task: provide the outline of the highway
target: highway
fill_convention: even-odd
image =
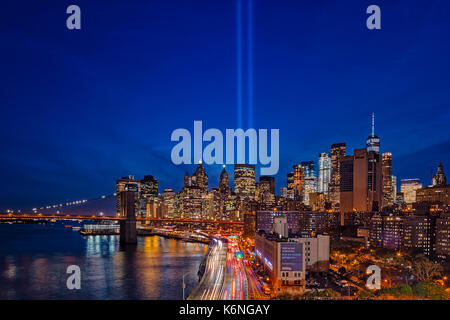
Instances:
[[[236,256],[236,252],[240,251],[237,241],[233,239],[220,240],[214,237],[214,243],[207,258],[204,275],[198,284],[189,296],[188,300],[236,300],[259,299],[268,299],[262,292],[262,289],[257,276],[251,269],[249,265],[247,268],[242,257]]]
[[[239,249],[236,242],[231,241],[228,246],[225,272],[222,291],[220,297],[221,300],[248,300],[248,290],[247,279],[244,264],[241,258],[235,257],[235,252],[240,250]]]

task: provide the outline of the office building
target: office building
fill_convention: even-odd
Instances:
[[[318,187],[318,191],[319,193],[328,194],[328,189],[330,181],[331,173],[331,160],[328,153],[320,153],[319,156],[319,168]]]
[[[320,235],[312,238],[308,237],[304,238],[292,238],[280,237],[278,234],[268,235],[263,232],[257,232],[255,239],[255,250],[257,258],[265,268],[269,275],[270,282],[277,294],[303,292],[305,284],[306,271],[317,272],[327,272],[329,267],[329,244],[330,240],[329,236]],[[281,225],[278,229],[284,229]]]
[[[287,198],[288,194],[288,192],[287,187],[281,187],[280,190],[280,197],[283,198]]]
[[[245,164],[234,164],[234,191],[241,201],[246,200],[253,200],[255,197],[255,165]]]
[[[256,211],[256,231],[262,230],[268,234],[273,232],[274,218],[279,217],[286,217],[288,225],[288,230],[290,234],[296,234],[300,231],[299,224],[300,220],[299,219],[299,211]]]
[[[195,172],[192,176],[191,181],[191,185],[194,186],[199,187],[203,193],[205,195],[208,191],[208,177],[200,160]]]
[[[259,178],[260,183],[265,182],[263,183],[268,183],[270,187],[269,191],[274,195],[275,195],[275,177],[271,176],[260,176],[260,180]]]
[[[450,258],[450,213],[445,213],[440,216],[436,221],[436,245],[435,250],[438,257],[446,259]]]
[[[435,238],[436,218],[428,215],[417,215],[411,216],[404,217],[403,238],[403,246],[404,250],[409,250],[415,252],[420,252],[426,255],[430,255],[434,252],[435,244]]]
[[[298,164],[293,166],[293,181],[294,199],[296,199],[302,201],[304,196],[304,169],[301,164]]]
[[[139,196],[140,210],[140,217],[151,217],[156,215],[156,214],[147,210],[154,205],[159,204],[158,193],[158,180],[151,175],[146,175],[140,182],[140,192]]]
[[[295,194],[294,179],[294,174],[295,173],[291,172],[287,174],[287,188],[286,197],[290,199],[294,199]]]
[[[354,156],[346,156],[342,158],[340,165],[340,174],[341,178],[340,193],[340,209],[341,213],[357,211],[365,212],[372,211],[378,211],[381,209],[382,197],[382,177],[381,162],[377,153],[373,152],[368,153],[366,149],[354,149]]]
[[[419,179],[402,179],[401,182],[401,192],[403,195],[403,200],[407,205],[411,205],[412,203],[416,202],[416,192],[417,190],[422,188],[422,184],[421,184]]]
[[[331,175],[329,187],[329,197],[332,204],[335,208],[339,204],[340,198],[340,164],[341,160],[346,154],[346,144],[344,143],[331,144]]]
[[[174,218],[175,216],[175,193],[173,189],[168,188],[163,191],[162,198],[162,217],[165,218]]]
[[[432,204],[441,205],[450,205],[450,185],[446,184],[447,182],[446,177],[444,173],[442,163],[439,164],[437,174],[433,175],[432,182],[432,186],[428,187],[417,189],[416,194],[416,202],[424,202]]]
[[[393,204],[396,204],[397,202],[397,198],[396,200],[397,194],[397,177],[393,175],[392,178],[393,194],[392,196],[393,200]]]
[[[232,191],[230,186],[229,185],[229,180],[228,173],[227,173],[225,165],[223,165],[223,169],[220,175],[220,177],[218,189],[220,193],[224,194],[228,194]]]
[[[388,152],[382,154],[382,167],[383,201],[383,207],[392,206],[394,202],[393,184],[392,173],[392,154]]]

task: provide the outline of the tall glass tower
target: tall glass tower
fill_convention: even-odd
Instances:
[[[328,187],[330,182],[331,166],[331,160],[328,153],[320,153],[319,156],[319,167],[318,188],[318,192],[321,193],[328,194]]]
[[[379,137],[375,135],[374,131],[375,121],[375,116],[373,112],[372,115],[372,131],[371,135],[367,138],[366,143],[367,151],[368,153],[373,152],[379,154],[380,150],[380,139]]]

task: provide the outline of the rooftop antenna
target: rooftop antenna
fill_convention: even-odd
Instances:
[[[375,120],[375,116],[373,111],[372,116],[372,137],[374,137],[374,132]]]

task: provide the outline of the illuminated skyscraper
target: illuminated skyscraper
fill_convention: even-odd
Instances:
[[[202,204],[204,192],[199,186],[193,186],[184,187],[182,191],[179,196],[180,206],[180,218],[200,219],[202,215]]]
[[[283,198],[287,198],[288,193],[287,191],[287,187],[281,187],[280,190],[280,197]]]
[[[234,189],[237,196],[239,196],[241,201],[245,200],[245,199],[249,200],[253,200],[255,196],[255,165],[245,164],[234,164]]]
[[[272,176],[260,176],[260,182],[268,182],[270,186],[270,192],[275,195],[275,178]]]
[[[184,187],[192,186],[191,185],[191,175],[190,177],[189,173],[186,173],[184,177]]]
[[[163,218],[174,218],[175,216],[175,193],[173,189],[167,188],[169,189],[165,189],[162,195],[162,214]]]
[[[220,175],[219,185],[218,189],[220,193],[225,194],[227,194],[231,192],[231,189],[229,185],[229,179],[228,174],[226,171],[225,165],[224,164],[223,169]]]
[[[154,211],[152,214],[147,210],[155,205],[159,205],[158,192],[158,180],[151,175],[145,175],[144,179],[140,180],[140,192],[139,196],[140,210],[140,216],[142,217],[151,216],[155,216],[156,214]],[[154,209],[156,212],[156,206]],[[152,205],[149,207],[150,203]]]
[[[410,205],[415,202],[416,202],[416,192],[417,190],[422,188],[422,184],[421,184],[419,179],[402,179],[401,182],[401,192],[403,195],[404,202],[409,205]]]
[[[295,173],[291,172],[287,174],[287,182],[286,197],[290,199],[294,199],[295,192],[294,187],[294,174]]]
[[[328,153],[320,153],[319,156],[319,167],[318,188],[318,192],[321,193],[328,194],[328,189],[330,181],[331,165],[331,161]]]
[[[368,153],[373,152],[377,153],[378,155],[380,152],[380,141],[379,137],[375,135],[375,128],[374,130],[375,124],[375,116],[373,112],[372,117],[372,130],[371,135],[367,138],[366,143],[367,151]]]
[[[310,200],[309,194],[317,192],[317,180],[314,161],[304,161],[300,163],[300,165],[303,170],[303,189],[302,193],[303,195],[302,199],[305,204],[308,205],[310,204]]]
[[[302,161],[300,164],[300,165],[303,169],[303,176],[306,177],[314,177],[316,176],[315,167],[314,161]]]
[[[393,199],[393,203],[396,203],[397,189],[397,177],[393,175],[392,177],[393,193],[392,197]]]
[[[200,161],[195,172],[192,176],[191,182],[192,186],[196,186],[200,188],[205,195],[208,191],[208,175],[206,174],[201,162]]]
[[[344,143],[331,144],[331,175],[329,187],[329,193],[331,204],[335,205],[339,203],[340,195],[339,197],[340,187],[340,161],[346,154],[346,144]]]
[[[304,173],[304,169],[301,164],[298,164],[293,166],[294,171],[293,174],[293,183],[294,195],[294,199],[303,200],[304,194],[304,179],[303,181]]]
[[[383,207],[388,206],[392,206],[394,202],[393,196],[393,192],[392,169],[392,154],[388,152],[382,154],[382,170],[383,192]]]
[[[273,193],[271,191],[271,187],[270,180],[264,179],[262,181],[260,176],[260,180],[258,184],[257,183],[255,198],[258,203],[259,203],[261,209],[262,208],[272,208],[275,202],[275,197]]]

